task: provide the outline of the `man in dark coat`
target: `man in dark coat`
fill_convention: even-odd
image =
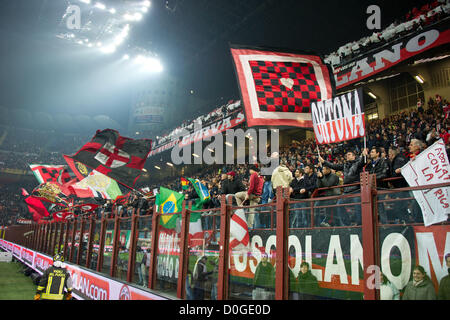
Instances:
[[[382,181],[384,179],[389,177],[389,167],[388,163],[385,159],[381,158],[381,151],[379,147],[372,147],[370,153],[370,157],[371,161],[367,164],[366,169],[368,173],[376,175],[376,182],[377,188],[387,188],[387,183]],[[378,211],[380,222],[384,224],[387,223],[387,219],[386,212],[384,205],[384,203],[378,203]],[[381,200],[385,200],[384,196],[383,199],[379,198]]]
[[[294,175],[295,175],[294,179],[290,182],[290,192],[292,200],[300,200],[309,198],[306,187],[304,169],[297,169]],[[290,228],[304,227],[307,225],[306,216],[306,210],[298,210],[308,206],[307,202],[292,203],[289,208],[290,212],[289,216],[290,224]]]
[[[339,177],[331,171],[330,167],[323,165],[321,170],[318,171],[317,176],[317,186],[319,189],[324,188],[328,188],[340,185],[339,184]],[[329,226],[329,223],[326,221],[329,219],[334,208],[324,208],[325,216],[322,218],[319,217],[320,213],[320,209],[316,209],[314,214],[315,218],[315,225],[317,226],[321,225],[325,226]],[[333,188],[321,192],[320,196],[328,197],[333,196],[339,195],[341,193],[340,188]],[[323,206],[332,205],[336,204],[336,200],[320,200],[315,202],[315,206]]]
[[[409,160],[400,152],[398,148],[391,146],[389,149],[388,154],[390,162],[390,173],[392,178],[399,178],[396,180],[392,180],[391,185],[395,188],[401,188],[408,187],[408,185],[401,173],[401,168],[408,163]],[[396,201],[392,203],[392,209],[390,215],[395,222],[398,222],[406,216],[408,208],[408,204],[407,201]],[[403,192],[396,192],[391,195],[391,198],[396,199],[407,198],[410,196],[408,190]]]
[[[344,175],[344,184],[360,183],[360,174],[362,171],[365,161],[363,156],[367,156],[367,150],[363,150],[363,155],[357,158],[355,152],[349,150],[346,154],[346,162],[343,164],[334,164],[324,160],[322,157],[319,157],[319,161],[330,168],[338,171],[342,171]],[[339,206],[337,212],[337,224],[341,226],[347,226],[351,223],[359,225],[361,224],[361,205],[355,205],[354,208],[355,214],[351,219],[346,210],[350,206]],[[360,201],[360,197],[351,197],[338,200],[337,204],[355,203]],[[344,194],[349,194],[358,192],[360,188],[360,184],[357,185],[344,187]]]

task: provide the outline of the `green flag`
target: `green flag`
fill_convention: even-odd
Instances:
[[[169,213],[177,213],[181,212],[182,208],[182,204],[184,197],[184,195],[175,191],[162,187],[160,187],[160,191],[158,195],[157,202],[158,211],[164,214]],[[176,220],[181,218],[181,214],[173,214],[171,215],[165,215],[161,216],[160,223],[161,226],[168,229],[174,229],[176,226]]]

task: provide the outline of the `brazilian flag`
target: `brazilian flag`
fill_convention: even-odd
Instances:
[[[182,210],[182,204],[184,197],[184,195],[175,191],[162,187],[160,187],[160,191],[156,199],[156,204],[158,211],[164,214],[171,213],[180,213]],[[173,214],[171,215],[162,215],[160,221],[160,225],[165,228],[170,229],[174,229],[176,226],[176,219],[181,218],[181,214]]]
[[[193,206],[192,209],[195,210],[199,210],[203,208],[203,204],[207,202],[211,199],[210,193],[208,189],[205,185],[201,183],[199,179],[194,179],[188,178],[188,179],[194,187],[195,190],[199,197],[199,198]]]

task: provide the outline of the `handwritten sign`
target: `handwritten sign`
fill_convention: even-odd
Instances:
[[[419,154],[415,159],[407,163],[401,170],[402,175],[411,187],[445,183],[450,183],[450,166],[443,140],[441,139],[424,151]],[[450,187],[440,187],[442,188],[427,189],[423,190],[413,191],[414,196],[422,211],[425,226],[427,226],[446,221],[450,212]]]

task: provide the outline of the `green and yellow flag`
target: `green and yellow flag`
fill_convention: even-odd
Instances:
[[[156,198],[156,205],[158,209],[158,212],[168,215],[162,215],[160,221],[160,225],[165,228],[170,229],[174,229],[176,226],[176,219],[181,218],[181,214],[167,214],[170,213],[177,213],[181,212],[182,208],[182,204],[184,197],[184,195],[175,191],[162,187],[160,187],[160,191]]]

